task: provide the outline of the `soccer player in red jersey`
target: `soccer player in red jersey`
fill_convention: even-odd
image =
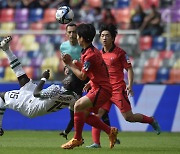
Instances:
[[[110,144],[110,148],[113,148],[116,140],[118,131],[117,128],[108,126],[100,120],[100,118],[93,114],[89,114],[92,112],[97,113],[100,107],[101,107],[111,98],[112,94],[112,87],[109,80],[109,76],[106,64],[105,63],[100,52],[91,44],[96,34],[96,30],[92,24],[80,24],[77,28],[77,37],[79,45],[83,48],[81,56],[81,63],[77,62],[77,60],[72,61],[70,55],[64,55],[63,59],[65,63],[66,63],[76,76],[82,80],[85,80],[87,76],[90,79],[89,84],[92,86],[88,93],[84,96],[77,100],[74,106],[74,125],[75,133],[74,137],[70,141],[60,146],[64,149],[72,149],[83,144],[82,132],[83,128],[85,122],[90,125],[106,132],[109,136]],[[81,66],[82,63],[82,68]]]
[[[110,24],[111,25],[102,25],[100,29],[100,40],[103,46],[103,47],[101,51],[102,56],[108,68],[108,70],[110,78],[110,82],[112,86],[112,96],[109,102],[102,106],[102,107],[99,111],[98,117],[102,117],[102,116],[105,112],[109,112],[110,108],[113,102],[117,107],[118,107],[123,116],[126,121],[131,122],[137,122],[150,124],[154,128],[158,135],[159,133],[160,135],[160,128],[158,123],[153,117],[149,117],[145,115],[139,113],[133,114],[128,96],[129,95],[133,95],[132,84],[133,86],[133,69],[130,61],[125,51],[114,44],[114,41],[117,34],[117,29],[114,25]],[[86,147],[93,148],[97,148],[101,147],[100,144],[100,132],[97,128],[93,128],[92,130],[93,144]],[[125,68],[128,73],[128,82],[127,87],[124,79],[124,73],[123,71]]]

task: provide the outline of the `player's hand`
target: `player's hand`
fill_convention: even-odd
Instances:
[[[0,136],[3,136],[4,132],[2,128],[0,128]]]
[[[68,64],[72,63],[72,59],[70,55],[68,54],[64,54],[63,53],[62,58],[65,64],[70,65]]]
[[[86,84],[85,85],[83,89],[83,92],[88,92],[88,91],[91,87],[90,82],[89,82]]]
[[[43,72],[42,77],[47,78],[45,79],[49,79],[50,75],[50,70],[47,70]]]
[[[134,93],[131,86],[128,85],[126,88],[127,93],[128,97],[130,94],[130,96],[134,96]]]

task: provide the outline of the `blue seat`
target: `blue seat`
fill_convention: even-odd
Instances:
[[[118,0],[117,3],[117,8],[124,8],[129,7],[130,3],[129,0]]]
[[[158,37],[153,38],[152,47],[152,48],[156,50],[161,51],[166,49],[166,39],[164,37],[160,36]]]
[[[158,83],[162,83],[168,80],[169,79],[169,75],[170,71],[169,68],[165,67],[160,67],[157,72],[156,81]]]
[[[5,68],[4,67],[0,67],[0,80],[4,78]]]
[[[43,15],[44,13],[42,8],[36,8],[34,9],[30,9],[29,12],[29,21],[31,22],[35,22],[39,21],[43,19]]]

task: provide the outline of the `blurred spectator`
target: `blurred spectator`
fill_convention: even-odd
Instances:
[[[77,19],[78,22],[93,23],[94,19],[93,10],[88,4],[89,3],[85,3],[82,7],[82,8],[79,12],[79,17],[81,18]]]
[[[143,9],[141,5],[137,5],[135,9],[135,13],[134,14],[131,18],[130,25],[130,29],[139,29],[141,26],[143,22],[146,15],[143,10]]]
[[[116,19],[115,18],[111,11],[111,9],[105,9],[105,11],[103,17],[103,21],[102,19],[103,24],[110,24],[117,25]]]
[[[145,17],[144,21],[141,27],[140,28],[141,34],[143,35],[147,35],[156,36],[161,35],[163,31],[163,27],[161,25],[161,17],[160,13],[156,10],[156,6],[154,5],[151,6],[151,11],[149,15]]]
[[[115,6],[115,0],[102,0],[103,4],[103,8],[107,9],[112,8],[116,7]]]
[[[85,2],[85,0],[70,0],[69,2],[69,6],[70,6],[72,10],[73,8],[74,16],[74,20],[76,21],[80,20],[78,19],[80,15],[80,11]]]
[[[99,29],[100,25],[101,24],[103,19],[102,12],[100,7],[97,7],[93,9],[93,12],[94,20],[92,24],[94,25],[96,29]]]

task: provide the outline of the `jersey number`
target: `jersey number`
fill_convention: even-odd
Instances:
[[[65,105],[63,106],[68,106],[70,104],[65,102],[60,102],[56,101],[54,105],[46,111],[49,112],[54,112],[60,109],[61,109],[62,106]]]
[[[14,99],[18,99],[19,92],[11,92],[9,96],[9,97]]]

